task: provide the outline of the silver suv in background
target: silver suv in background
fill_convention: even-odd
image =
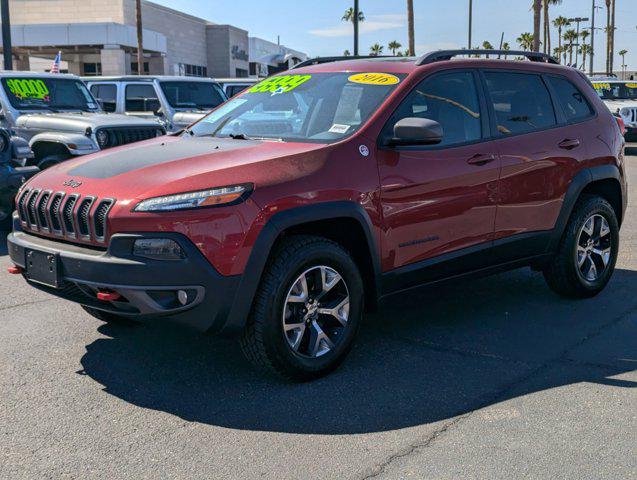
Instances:
[[[249,88],[253,86],[262,79],[254,78],[216,78],[215,80],[219,83],[224,92],[229,99]]]
[[[595,89],[598,94],[614,115],[621,117],[626,128],[626,140],[631,141],[637,141],[637,80],[624,81],[612,78],[606,79],[593,79],[592,82]]]
[[[218,83],[210,78],[158,76],[116,76],[111,77],[84,77],[91,92],[98,100],[105,111],[147,118],[158,118],[166,129],[170,132],[178,131],[199,120],[209,111],[226,101],[227,97]]]
[[[27,140],[34,153],[34,159],[29,162],[43,169],[72,157],[94,153],[104,149],[160,136],[166,133],[164,127],[154,119],[133,118],[122,115],[110,115],[103,112],[99,104],[79,77],[66,74],[52,74],[28,72],[0,72],[0,126]]]

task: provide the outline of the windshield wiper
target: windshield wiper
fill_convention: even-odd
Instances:
[[[247,134],[241,133],[237,133],[239,134],[229,134],[229,137],[235,140],[252,140],[253,138],[246,135]]]

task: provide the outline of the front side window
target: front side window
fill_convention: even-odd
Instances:
[[[153,86],[149,84],[145,85],[130,85],[126,86],[125,97],[125,109],[129,112],[155,112],[159,110],[160,104],[157,95]]]
[[[495,111],[498,134],[504,135],[520,134],[551,127],[557,124],[555,113],[549,92],[542,79],[539,75],[502,72],[485,72],[487,89]]]
[[[83,82],[72,79],[40,77],[7,77],[2,79],[2,85],[11,105],[18,110],[70,110],[93,111],[99,110],[99,106]]]
[[[554,77],[549,77],[549,81],[555,92],[558,102],[562,108],[566,117],[567,121],[572,122],[580,121],[593,116],[594,113],[590,105],[580,90],[566,78]]]
[[[96,99],[101,103],[103,107],[106,112],[116,112],[117,90],[116,85],[112,84],[95,84],[90,87],[91,92]]]
[[[176,109],[183,109],[210,110],[218,106],[225,101],[225,96],[220,88],[217,84],[212,82],[184,81],[168,81],[159,83],[169,104]]]
[[[391,117],[382,134],[383,138],[392,138],[394,125],[403,118],[414,117],[434,120],[441,124],[443,131],[443,141],[436,146],[445,146],[456,145],[480,140],[482,135],[481,126],[481,115],[476,85],[473,74],[469,72],[454,72],[436,75],[426,79],[417,86],[401,104]]]
[[[315,73],[309,74],[286,74],[268,78],[227,102],[194,126],[186,134],[198,136],[231,137],[269,139],[281,141],[315,143],[328,143],[340,140],[354,133],[364,125],[392,91],[398,86],[404,76],[381,73],[358,74],[346,73]]]

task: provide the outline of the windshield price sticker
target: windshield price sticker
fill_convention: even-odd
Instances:
[[[283,75],[266,79],[250,89],[248,93],[270,93],[273,95],[287,93],[297,88],[311,79],[312,75]]]
[[[627,88],[636,89],[637,89],[637,83],[627,83],[626,86]]]
[[[6,84],[12,94],[19,99],[35,99],[42,100],[46,102],[50,101],[50,95],[47,87],[43,80],[39,79],[7,79]]]
[[[594,83],[594,85],[595,89],[602,90],[610,90],[611,88],[611,87],[610,83]]]
[[[400,80],[397,76],[389,74],[383,73],[362,73],[360,74],[353,75],[348,78],[348,81],[354,83],[370,85],[378,85],[382,86],[399,84]]]

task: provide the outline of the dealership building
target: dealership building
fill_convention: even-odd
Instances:
[[[58,51],[62,52],[62,69],[81,76],[134,74],[138,72],[135,0],[10,0],[10,13],[14,68],[20,70],[47,70]],[[273,42],[250,36],[249,32],[235,26],[218,24],[144,0],[142,1],[144,73],[155,75],[171,75],[227,77],[265,76],[286,69],[307,58],[306,54]]]

